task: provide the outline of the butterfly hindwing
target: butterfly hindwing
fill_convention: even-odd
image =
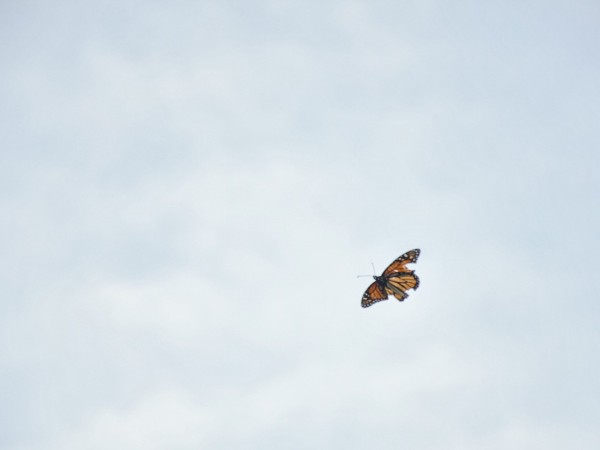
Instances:
[[[408,299],[408,294],[405,292],[401,290],[395,290],[387,288],[386,289],[388,293],[388,294],[394,296],[397,300],[402,301],[404,301],[407,297]]]
[[[417,290],[419,283],[419,279],[413,272],[409,272],[405,273],[395,273],[389,276],[386,280],[386,291],[400,301],[402,301],[408,297],[406,290],[411,289]]]
[[[384,291],[381,287],[377,282],[373,282],[367,289],[363,295],[361,303],[363,308],[368,307],[375,303],[380,301],[387,300],[388,296],[388,293]]]
[[[416,290],[419,285],[419,280],[418,276],[412,272],[400,273],[395,273],[386,278],[386,287],[391,286],[395,286],[403,290],[413,289]]]
[[[414,249],[405,253],[392,262],[385,270],[381,276],[387,276],[393,273],[398,272],[413,272],[409,269],[405,267],[408,264],[417,262],[418,258],[420,254],[420,249]]]

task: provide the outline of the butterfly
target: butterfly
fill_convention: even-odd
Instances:
[[[406,265],[410,263],[416,263],[420,253],[420,249],[414,249],[405,253],[392,262],[384,271],[381,276],[374,276],[375,281],[367,289],[363,295],[361,303],[364,308],[368,307],[377,302],[387,300],[390,294],[400,301],[404,301],[408,296],[405,291],[409,289],[417,289],[419,285],[419,279],[413,270],[408,269]]]

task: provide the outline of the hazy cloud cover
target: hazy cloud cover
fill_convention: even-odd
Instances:
[[[0,448],[13,450],[80,449],[399,449],[596,449],[600,445],[598,293],[599,213],[600,7],[593,1],[450,2],[432,1],[152,1],[42,2],[33,0],[0,4],[0,209]],[[414,246],[423,250],[416,268],[422,286],[402,304],[392,299],[362,310],[360,302],[373,262],[378,270]]]

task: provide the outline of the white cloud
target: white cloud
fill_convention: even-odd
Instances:
[[[2,221],[1,382],[11,388],[0,411],[0,447],[6,448],[302,448],[320,446],[351,448],[531,448],[596,448],[598,409],[590,401],[599,371],[594,359],[598,310],[593,301],[598,288],[593,272],[597,229],[595,162],[594,110],[583,99],[594,94],[595,65],[571,52],[573,46],[593,54],[578,33],[549,33],[557,29],[597,33],[574,7],[558,22],[563,3],[555,2],[534,17],[517,17],[506,7],[460,4],[455,11],[438,4],[340,2],[299,4],[264,1],[241,6],[182,2],[176,7],[137,3],[95,5],[100,15],[80,15],[68,2],[59,4],[46,21],[37,13],[14,7],[2,52],[9,68],[2,76],[4,132]],[[362,310],[359,299],[369,280],[354,275],[379,269],[413,245],[423,249],[416,269],[423,284],[403,305],[393,300]]]

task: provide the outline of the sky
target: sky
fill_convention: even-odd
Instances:
[[[0,5],[0,450],[126,450],[399,449],[599,449],[600,331],[599,229],[600,7],[597,1],[285,0],[172,1],[100,0],[93,2],[24,0]],[[371,275],[411,248],[422,249],[415,269],[422,283],[405,302],[389,299],[364,310],[359,303]]]

